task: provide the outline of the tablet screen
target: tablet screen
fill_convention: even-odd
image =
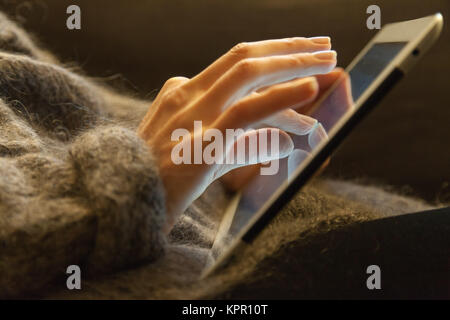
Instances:
[[[348,113],[354,111],[354,103],[364,92],[401,50],[407,42],[387,42],[385,43],[375,43],[350,71],[349,69],[347,77],[345,74],[338,80],[330,93],[310,111],[310,115],[319,121],[315,126],[306,136],[292,136],[295,148],[288,158],[279,160],[278,173],[274,175],[258,175],[244,187],[235,211],[229,217],[225,216],[215,240],[208,265],[213,263],[223,254],[236,238],[241,231],[260,210],[270,198],[283,184],[287,184],[291,181],[292,175],[305,159],[309,157],[316,146],[328,138],[327,134],[340,119]]]

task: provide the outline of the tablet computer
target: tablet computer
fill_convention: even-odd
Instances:
[[[306,136],[294,136],[295,149],[288,158],[280,160],[278,173],[274,175],[257,175],[239,192],[232,199],[224,214],[202,275],[205,277],[216,271],[234,256],[237,256],[242,247],[252,242],[255,238],[280,211],[283,206],[298,192],[321,166],[352,129],[387,93],[431,46],[436,41],[443,27],[443,18],[440,13],[422,18],[385,25],[352,61],[343,74],[331,87],[312,107],[309,113],[318,121],[315,128]]]

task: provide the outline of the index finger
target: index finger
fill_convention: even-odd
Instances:
[[[258,58],[245,59],[234,66],[217,81],[205,94],[202,98],[200,104],[210,109],[210,105],[216,105],[222,111],[224,110],[234,102],[241,99],[252,91],[265,87],[292,80],[297,78],[301,78],[330,72],[336,65],[336,51],[323,51],[314,53],[306,53]]]
[[[311,52],[329,50],[331,47],[331,42],[329,37],[314,37],[310,38],[300,37],[289,38],[240,43],[234,47],[199,74],[191,79],[191,84],[203,87],[209,87],[223,74],[240,61],[249,58],[257,58],[275,55],[281,55],[306,52]]]

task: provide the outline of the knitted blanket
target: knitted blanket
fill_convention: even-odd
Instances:
[[[202,281],[198,280],[229,195],[220,182],[215,183],[182,216],[167,238],[160,230],[165,218],[164,193],[151,151],[134,131],[151,103],[122,95],[84,76],[80,70],[66,67],[51,54],[44,50],[24,31],[4,15],[0,13],[0,297],[81,298],[179,298],[306,297],[343,296],[348,290],[348,283],[356,284],[360,279],[354,272],[364,273],[371,257],[363,253],[378,250],[378,234],[356,232],[346,229],[385,217],[432,208],[423,201],[402,196],[377,187],[336,180],[315,180],[302,190],[245,252],[222,272]],[[66,268],[70,265],[80,265],[82,272],[82,290],[68,290],[66,286]],[[439,258],[443,256],[443,248],[431,250],[425,240],[420,251]],[[351,247],[359,241],[366,243],[364,248]],[[345,276],[333,282],[335,272]],[[411,238],[403,234],[402,239],[409,243]]]

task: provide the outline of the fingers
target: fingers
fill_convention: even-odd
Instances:
[[[161,90],[161,91],[165,90],[169,90],[182,84],[190,80],[188,78],[181,76],[177,76],[175,77],[169,78],[164,84]]]
[[[312,77],[295,80],[276,85],[260,93],[255,92],[241,100],[226,110],[219,117],[212,126],[222,131],[233,128],[246,128],[284,109],[288,108],[292,105],[298,103],[307,103],[313,100],[317,94],[318,90],[318,86],[316,80]],[[300,115],[295,119],[298,120],[300,116],[304,128],[299,128],[300,131],[308,131],[315,123],[314,119]],[[286,124],[286,127],[294,126],[296,124]]]
[[[322,142],[328,138],[328,136],[322,124],[318,123],[317,124],[308,137],[308,143],[312,150]]]
[[[311,52],[329,50],[331,47],[330,37],[318,37],[310,38],[296,37],[294,38],[290,38],[271,40],[253,42],[241,43],[232,48],[231,50],[221,57],[202,72],[192,79],[195,84],[204,88],[210,86],[234,65],[242,60],[250,58],[257,58],[277,55],[281,55],[305,52]]]
[[[285,110],[281,111],[270,117],[263,120],[264,126],[275,127],[279,128],[289,133],[297,135],[306,135],[316,126],[317,120],[313,118],[299,113],[290,108]]]
[[[290,136],[285,132],[276,128],[262,128],[264,129],[251,130],[239,137],[230,148],[227,148],[228,152],[226,158],[226,162],[218,170],[215,177],[218,178],[232,170],[237,168],[280,159],[287,157],[291,153],[294,148],[294,144]]]
[[[178,87],[188,82],[189,78],[184,77],[180,76],[176,76],[176,77],[169,78],[164,84],[159,93],[155,99],[152,103],[152,105],[158,105],[163,97],[165,93]],[[142,121],[144,123],[148,122],[155,113],[156,111],[156,107],[154,108],[150,108],[144,117]]]
[[[205,106],[215,105],[224,110],[235,101],[239,100],[251,92],[260,88],[291,80],[297,78],[326,73],[330,72],[336,65],[336,51],[323,51],[314,53],[304,53],[281,56],[275,56],[264,58],[253,58],[243,60],[236,64],[219,79],[205,94],[202,101]]]
[[[346,76],[348,79],[348,74],[341,68],[335,68],[334,70],[326,74],[315,75],[319,86],[319,92],[316,100],[319,100],[331,87],[333,85],[338,81],[342,81]],[[304,114],[310,114],[310,112],[315,103],[316,102],[311,103],[306,105],[296,105],[291,108],[295,110]]]
[[[354,104],[351,89],[351,82],[348,73],[342,70],[341,71],[337,70],[333,76],[320,80],[318,78],[319,86],[322,80],[323,90],[319,89],[319,94],[317,98],[314,102],[307,105],[301,106],[296,110],[300,113],[310,115],[310,116],[320,120],[322,124],[327,131],[331,129],[343,116],[353,108]],[[330,87],[332,88],[330,92]]]
[[[237,191],[241,189],[245,185],[254,177],[258,175],[260,171],[260,163],[255,165],[250,165],[232,170],[226,174],[221,178],[228,190],[233,191]]]
[[[339,67],[326,74],[317,75],[316,78],[318,82],[320,91],[320,93],[322,93],[329,89],[335,82],[341,78],[346,74],[344,70]]]
[[[311,154],[304,150],[300,149],[294,149],[288,158],[288,182],[291,182],[294,174],[298,167],[304,160],[310,156],[310,155]]]

